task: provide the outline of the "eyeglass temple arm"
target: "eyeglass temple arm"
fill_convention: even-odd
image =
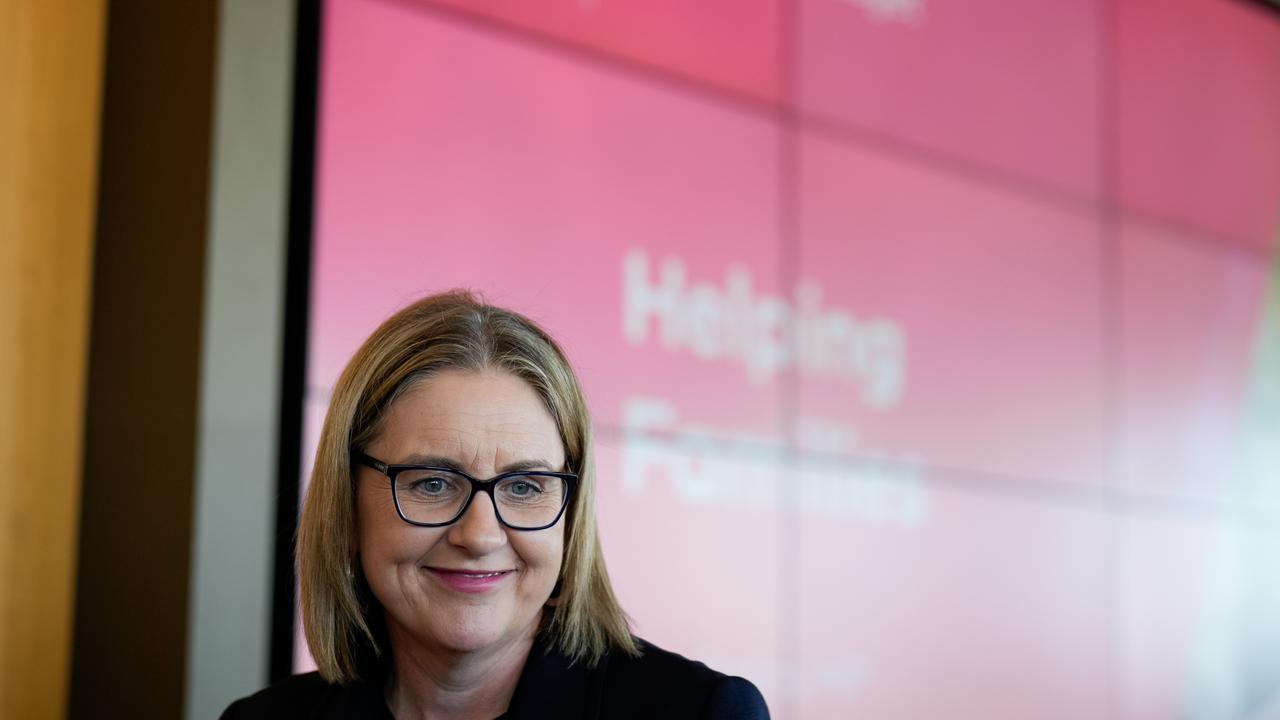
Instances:
[[[377,460],[356,449],[352,448],[351,451],[352,457],[360,463],[386,474],[389,468],[387,464]]]

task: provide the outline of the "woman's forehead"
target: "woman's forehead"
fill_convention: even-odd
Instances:
[[[557,466],[563,464],[564,454],[557,426],[536,391],[527,383],[508,372],[498,370],[470,371],[448,370],[421,381],[401,395],[387,411],[379,436],[371,445],[388,457],[380,458],[392,463],[407,462],[410,456],[448,457],[460,464],[490,468],[539,458]]]

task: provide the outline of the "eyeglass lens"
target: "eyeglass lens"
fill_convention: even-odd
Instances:
[[[445,470],[427,469],[413,469],[400,472],[396,477],[395,490],[401,513],[412,522],[436,524],[450,522],[458,516],[471,493],[471,483],[465,476]],[[562,508],[567,490],[566,480],[559,477],[529,473],[504,478],[495,483],[492,494],[499,515],[503,521],[514,527],[535,528],[547,525],[554,521]]]

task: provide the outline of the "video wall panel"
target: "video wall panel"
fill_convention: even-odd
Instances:
[[[1190,234],[1131,219],[1120,227],[1122,289],[1120,330],[1121,378],[1120,477],[1127,487],[1166,494],[1223,499],[1246,496],[1252,489],[1241,486],[1237,466],[1252,422],[1248,408],[1254,390],[1259,328],[1264,327],[1270,271],[1249,253],[1228,243],[1212,243]]]
[[[1115,0],[1117,44],[1115,50],[1116,165],[1119,199],[1125,208],[1166,218],[1214,236],[1264,250],[1275,248],[1280,188],[1280,95],[1275,89],[1280,71],[1280,34],[1274,12],[1255,2],[1224,2],[1220,0]]]
[[[783,0],[648,0],[644,2],[618,2],[614,0],[543,0],[539,2],[511,2],[504,0],[417,0],[449,8],[472,17],[486,19],[566,42],[572,47],[580,47],[659,69],[687,80],[775,104],[780,97],[780,54]]]
[[[794,625],[783,614],[792,611],[777,584],[786,563],[781,535],[787,519],[780,513],[782,484],[792,474],[778,448],[748,447],[703,436],[631,430],[621,435],[606,429],[597,446],[600,531],[614,586],[634,622],[633,632],[663,648],[679,647],[682,654],[751,678],[767,696],[779,697],[787,668],[779,655],[784,637]]]
[[[842,450],[849,454],[894,457],[938,467],[1017,477],[1101,483],[1106,424],[1103,399],[1102,230],[1100,217],[1086,208],[1047,202],[1037,195],[974,182],[967,176],[812,134],[801,140],[797,295],[821,309],[798,317],[799,421],[848,426],[852,441]]]
[[[1274,690],[1280,679],[1280,621],[1273,609],[1280,603],[1280,569],[1274,561],[1280,551],[1280,537],[1270,529],[1238,527],[1199,518],[1134,514],[1122,520],[1118,537],[1119,570],[1115,606],[1122,684],[1118,685],[1115,717],[1127,720],[1190,716],[1267,719],[1280,715],[1280,698]]]
[[[802,0],[798,1],[797,102],[803,113],[866,136],[884,135],[927,151],[936,151],[1077,194],[1096,196],[1102,192],[1102,137],[1100,124],[1105,2],[1028,3],[1017,0],[972,0],[962,3],[921,0]]]
[[[1112,676],[1107,586],[1108,518],[1097,509],[1039,503],[954,491],[926,473],[913,478],[921,494],[913,511],[875,516],[824,511],[821,497],[806,503],[797,555],[801,577],[795,610],[801,647],[797,687],[800,717],[845,718],[854,707],[863,716],[923,720],[940,716],[972,718],[1062,718],[1108,717],[1108,678]],[[867,483],[866,492],[901,493],[905,488],[876,475],[876,468],[851,464],[825,470],[844,483]]]
[[[883,717],[1244,718],[1280,697],[1269,652],[1212,645],[1224,614],[1239,619],[1232,644],[1274,632],[1256,599],[1280,595],[1280,577],[1263,563],[1280,527],[1280,441],[1280,297],[1275,268],[1280,215],[1280,161],[1272,112],[1280,98],[1280,19],[1243,0],[940,3],[857,0],[491,2],[487,0],[326,0],[323,7],[304,463],[307,468],[329,393],[344,362],[381,319],[425,293],[465,286],[536,318],[560,339],[584,380],[598,435],[599,524],[614,584],[641,637],[756,682],[778,718]],[[1191,73],[1178,47],[1209,58]],[[310,663],[300,635],[296,666]]]

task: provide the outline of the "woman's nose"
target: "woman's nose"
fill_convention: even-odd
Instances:
[[[448,537],[450,543],[474,555],[484,555],[501,547],[507,543],[506,530],[498,520],[493,500],[487,493],[477,492],[470,505],[459,520],[450,527]]]

